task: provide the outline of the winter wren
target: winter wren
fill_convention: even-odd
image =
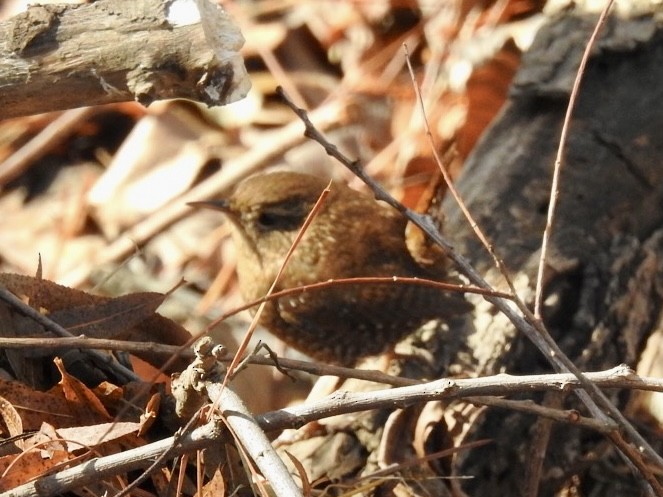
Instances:
[[[359,358],[381,353],[431,318],[447,318],[467,311],[470,305],[460,295],[425,286],[390,283],[344,285],[309,291],[268,302],[261,316],[260,323],[291,346],[318,360],[352,366]],[[342,184],[332,183],[331,192],[296,248],[277,286],[275,291],[339,278],[400,276],[439,279],[445,275],[444,267],[426,267],[417,263],[408,250],[405,239],[406,220],[396,211]],[[217,209],[226,213],[233,226],[233,237],[237,247],[239,284],[244,298],[249,301],[263,297],[271,285],[297,233],[328,181],[314,176],[290,172],[278,172],[251,177],[239,184],[233,194],[225,200],[193,203],[199,206]]]

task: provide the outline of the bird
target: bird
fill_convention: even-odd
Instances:
[[[448,275],[448,262],[438,256],[437,264],[424,264],[411,254],[406,243],[406,219],[394,209],[342,183],[299,172],[280,171],[252,176],[240,182],[229,197],[219,200],[192,202],[193,206],[221,210],[230,222],[232,237],[237,249],[237,270],[240,290],[245,301],[259,300],[266,295],[305,220],[323,191],[329,187],[330,192],[300,240],[275,287],[276,291],[344,278],[371,277],[399,277],[440,279]],[[267,301],[259,320],[261,325],[292,347],[319,361],[345,366],[354,366],[361,358],[381,354],[426,322],[435,318],[448,319],[467,312],[471,307],[461,294],[427,286],[385,282],[377,284],[331,285],[319,290],[310,290]]]

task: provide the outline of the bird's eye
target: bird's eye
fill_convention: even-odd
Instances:
[[[272,213],[268,212],[262,212],[259,216],[257,221],[259,226],[264,229],[272,229],[276,228],[280,224],[282,224],[282,219],[278,216]]]
[[[264,231],[288,231],[298,229],[302,224],[307,214],[307,210],[300,207],[286,206],[281,205],[277,206],[270,206],[262,210],[259,214],[256,221],[258,228]]]

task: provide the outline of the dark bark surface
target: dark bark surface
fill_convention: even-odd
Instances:
[[[571,359],[584,371],[609,368],[621,363],[636,367],[647,338],[658,328],[663,294],[663,207],[663,23],[649,16],[631,20],[610,19],[589,62],[573,118],[560,182],[559,203],[546,272],[544,317],[548,328]],[[471,156],[457,184],[466,203],[511,272],[521,295],[533,295],[542,234],[545,226],[553,166],[570,90],[583,49],[597,17],[579,17],[566,13],[542,28],[531,50],[525,56],[507,104]],[[616,495],[630,495],[643,489],[605,439],[597,434],[565,426],[553,426],[548,443],[542,443],[546,426],[532,417],[491,408],[482,413],[467,440],[489,438],[493,443],[457,457],[452,474],[474,477],[457,484],[469,495],[523,495],[535,470],[537,457],[543,459],[538,495],[551,495],[562,488],[600,495],[605,484]],[[499,373],[526,374],[552,370],[545,359],[507,322],[487,308],[479,308],[488,318],[467,337],[471,357],[456,358],[462,368],[480,375]],[[459,252],[465,255],[497,285],[500,280],[493,263],[450,198],[444,202],[445,230]],[[557,399],[547,398],[552,404],[583,410],[573,395],[561,394]],[[613,392],[614,401],[624,407],[627,395]]]

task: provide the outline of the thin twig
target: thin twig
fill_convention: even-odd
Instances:
[[[541,314],[543,298],[543,283],[549,243],[555,219],[560,190],[559,185],[562,167],[562,160],[565,149],[569,131],[571,118],[574,110],[587,63],[598,36],[604,25],[614,0],[608,0],[602,11],[591,35],[585,47],[573,85],[563,124],[555,161],[546,224],[542,238],[541,251],[536,279],[535,302],[534,309],[535,325],[539,331],[543,328]],[[620,450],[622,455],[636,467],[651,486],[656,495],[663,496],[663,487],[642,458],[641,450],[645,452],[663,469],[663,460],[631,425],[616,407],[606,399],[609,404],[602,405],[622,427],[626,428],[633,442],[638,446],[638,450],[628,444],[618,432],[608,433],[608,437]],[[601,400],[602,395],[596,397]]]
[[[387,284],[421,286],[436,288],[449,292],[466,293],[503,298],[508,300],[512,299],[512,295],[510,294],[470,285],[454,284],[437,281],[424,278],[395,276],[388,276],[386,277],[360,277],[331,279],[324,281],[286,289],[274,292],[260,299],[255,300],[242,306],[237,309],[244,310],[253,307],[266,301],[276,300],[287,296],[323,290],[333,287],[343,286],[372,285],[382,285]],[[236,309],[231,312],[235,314],[240,311]],[[229,317],[226,313],[222,319]],[[216,321],[214,325],[219,324]]]
[[[281,265],[278,272],[265,296],[268,297],[273,293],[292,255],[306,231],[319,212],[326,198],[330,194],[331,181],[326,189],[322,191],[319,197],[298,232]],[[258,321],[267,301],[261,303],[242,341],[239,346],[236,354],[228,368],[224,384],[232,377],[238,364],[241,360],[251,338],[258,324]]]
[[[377,470],[373,472],[356,478],[344,484],[344,487],[348,488],[352,487],[357,483],[367,480],[391,475],[395,473],[411,467],[421,466],[423,464],[456,454],[465,451],[485,446],[493,442],[487,438],[466,443],[456,447],[452,447],[448,449],[437,451],[424,456],[411,458],[399,464],[392,464],[385,468]]]
[[[555,161],[546,224],[543,235],[536,284],[534,314],[537,319],[541,321],[541,312],[543,297],[543,281],[549,243],[556,214],[556,210],[559,197],[559,184],[562,167],[562,158],[565,150],[571,119],[579,91],[580,86],[591,51],[604,24],[614,0],[609,0],[602,11],[593,32],[586,45],[573,85],[563,124]]]
[[[531,429],[529,430],[532,435],[529,447],[525,449],[527,451],[526,458],[525,477],[523,478],[522,493],[523,497],[537,497],[540,493],[540,489],[546,457],[554,424],[553,422],[555,418],[541,414],[536,420]],[[534,406],[538,408],[546,409],[558,414],[563,407],[563,403],[567,396],[567,393],[557,392],[546,392],[543,399],[543,406]],[[569,412],[569,416],[574,416],[577,418],[580,414],[575,410]],[[588,420],[593,423],[598,423],[593,419]],[[499,401],[504,399],[496,399]]]
[[[519,377],[501,374],[490,377],[454,380],[443,379],[424,384],[386,390],[373,391],[368,397],[365,393],[339,392],[317,402],[287,408],[256,416],[257,423],[264,431],[269,431],[302,426],[308,422],[335,415],[381,408],[392,408],[426,401],[475,398],[479,397],[509,395],[537,391],[563,391],[582,387],[577,378],[570,374],[542,375]],[[180,434],[157,442],[86,462],[55,474],[45,476],[1,494],[0,497],[25,497],[35,495],[50,497],[115,475],[150,466],[154,458],[173,457],[220,443],[226,433],[219,419],[215,417],[212,421],[192,430],[185,428]],[[663,379],[646,379],[638,377],[627,367],[619,367],[611,370],[597,373],[587,373],[588,378],[608,388],[629,386],[640,387],[650,382],[657,383],[656,390],[663,390]],[[570,418],[567,411],[562,411],[559,421],[578,424],[574,414]],[[599,424],[579,424],[604,432],[608,428]],[[510,409],[510,403],[501,405]],[[529,412],[539,415],[530,407]]]
[[[268,43],[255,43],[253,46],[261,58],[266,67],[267,72],[275,79],[278,84],[288,89],[289,94],[292,94],[298,104],[303,107],[307,107],[305,99],[299,90],[298,86],[289,73],[285,69],[274,52],[275,45]],[[242,33],[260,32],[259,25],[254,21],[254,17],[247,14],[246,9],[235,2],[227,2],[224,7],[229,11],[233,18],[238,24]]]
[[[430,144],[430,149],[447,186],[450,194],[451,194],[476,235],[493,259],[497,267],[504,278],[515,300],[520,301],[517,297],[517,292],[507,269],[503,261],[496,253],[493,245],[487,238],[470,212],[457,189],[451,176],[448,170],[439,154],[437,146],[430,128],[425,106],[423,100],[419,86],[416,81],[414,71],[411,63],[409,51],[407,45],[403,45],[407,66],[415,93],[416,98],[419,104],[426,135]],[[523,307],[525,303],[521,303]]]
[[[141,352],[148,352],[171,356],[176,353],[182,353],[184,358],[194,358],[194,351],[180,351],[181,347],[150,342],[138,342],[80,337],[49,338],[0,338],[0,348],[15,349],[40,347],[46,349],[74,348],[85,349],[118,350],[132,353]],[[323,364],[307,361],[278,357],[278,365],[281,369],[303,372],[318,376],[336,376],[340,378],[351,378],[393,386],[406,386],[424,383],[424,381],[385,374],[378,370],[357,369]],[[586,377],[601,388],[624,389],[663,392],[663,378],[638,376],[627,367],[623,366],[606,371],[591,373],[584,373]],[[573,375],[566,374],[522,376],[518,377],[532,382],[548,380],[552,383],[568,384],[569,388],[574,388],[579,384]],[[247,357],[248,364],[259,366],[275,366],[274,360],[268,355],[258,355],[254,354]],[[499,375],[495,378],[512,378],[507,375]],[[222,362],[229,362],[233,359],[229,357]]]
[[[511,299],[511,294],[495,291],[491,288],[482,288],[477,286],[452,284],[420,278],[389,276],[391,277],[365,277],[332,279],[325,281],[286,289],[271,293],[261,298],[249,302],[223,314],[213,321],[201,332],[193,335],[186,343],[172,350],[177,351],[178,355],[172,357],[160,368],[159,372],[165,372],[177,358],[188,348],[199,339],[207,334],[220,323],[232,316],[256,306],[287,296],[323,290],[342,285],[349,285],[384,284],[388,283],[395,284],[402,284],[433,287],[452,292],[471,293],[498,298]],[[336,373],[324,373],[333,375]],[[340,368],[339,371],[346,369]]]
[[[518,314],[507,299],[485,296],[486,300],[496,306],[520,331],[524,333],[557,370],[574,374],[583,385],[584,390],[577,390],[576,394],[594,416],[615,431],[618,425],[650,459],[663,470],[663,459],[637,431],[612,402],[593,384],[585,376],[563,352],[540,321],[532,318],[531,313]],[[304,123],[306,128],[305,135],[320,144],[327,154],[335,158],[371,188],[377,199],[382,200],[401,213],[429,236],[431,240],[447,251],[448,256],[471,282],[480,287],[491,288],[481,275],[465,258],[454,251],[451,243],[440,234],[430,216],[418,214],[404,206],[383,189],[379,184],[364,172],[359,161],[352,161],[343,154],[319,132],[310,120],[307,113],[289,101],[283,90],[277,88],[277,92]],[[659,488],[658,495],[663,496],[663,488]],[[608,412],[609,416],[604,413],[602,408]]]
[[[606,429],[605,425],[592,418],[585,417],[581,416],[577,410],[556,408],[540,405],[530,400],[511,400],[493,397],[483,396],[469,398],[468,401],[474,404],[501,408],[537,416],[541,418],[545,421],[554,421],[573,425],[593,430],[599,433],[607,434],[611,431]],[[528,493],[524,495],[538,495],[538,493]],[[539,487],[535,487],[530,490],[535,491]]]
[[[18,312],[31,319],[49,331],[61,337],[74,337],[71,333],[63,327],[46,316],[42,314],[25,303],[4,287],[0,286],[0,300],[3,301]],[[135,373],[108,356],[100,353],[95,350],[89,350],[88,353],[94,361],[97,366],[105,368],[113,374],[126,381],[140,381],[140,379]]]

